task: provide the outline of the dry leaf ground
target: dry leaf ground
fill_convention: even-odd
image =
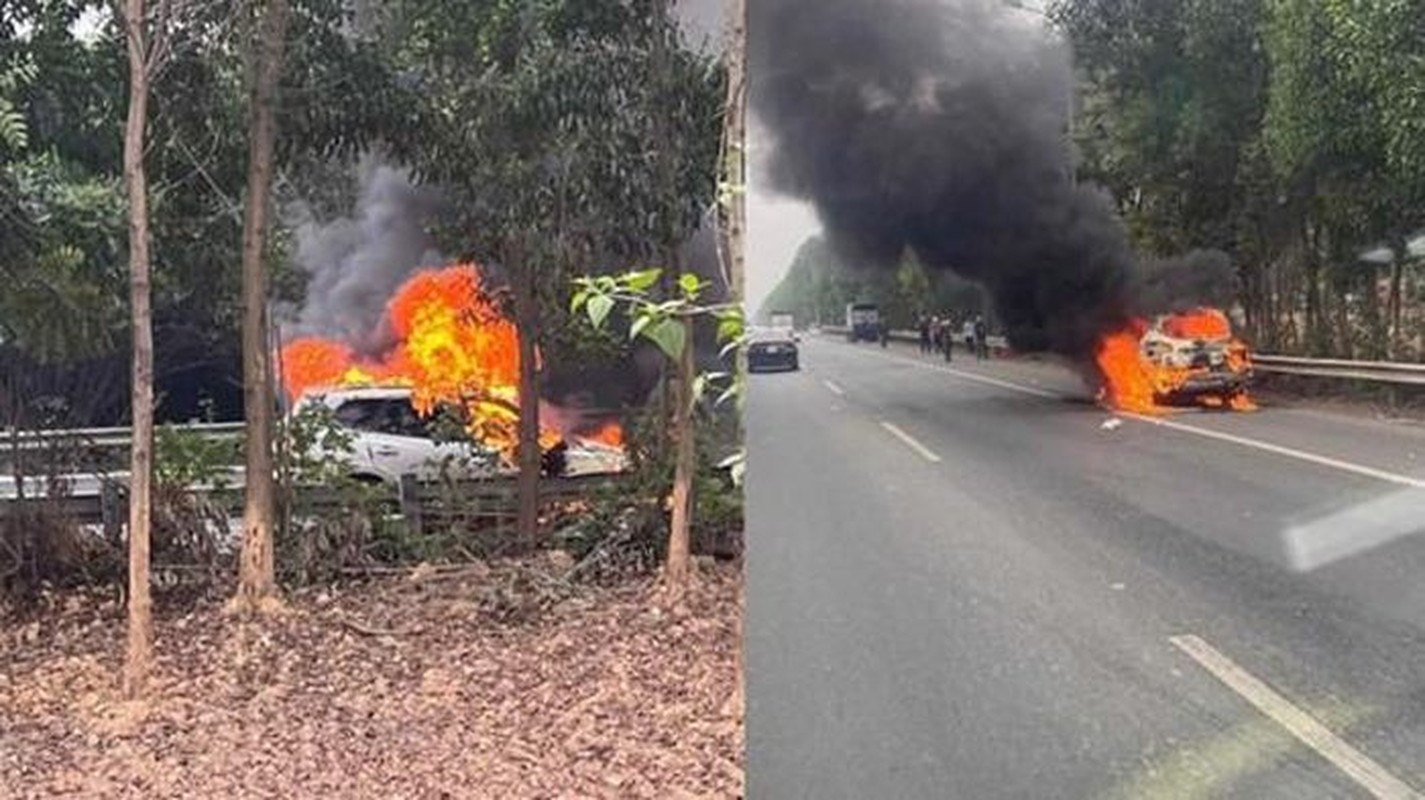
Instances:
[[[160,616],[155,679],[148,702],[123,703],[116,693],[123,629],[116,606],[70,596],[49,614],[5,626],[0,652],[0,797],[271,798],[732,798],[742,796],[742,709],[737,691],[741,618],[736,567],[704,564],[682,602],[669,606],[648,578],[609,588],[578,587],[535,618],[512,623],[491,618],[491,587],[505,580],[498,566],[488,575],[400,577],[291,596],[283,613],[253,623],[229,617],[218,602],[203,602],[182,616]]]

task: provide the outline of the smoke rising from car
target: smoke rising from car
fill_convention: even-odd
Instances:
[[[305,302],[298,313],[292,334],[324,336],[346,342],[359,353],[374,356],[395,343],[384,321],[387,300],[418,268],[443,266],[448,260],[436,250],[424,224],[439,208],[439,193],[414,184],[407,171],[374,159],[362,164],[357,203],[351,216],[320,222],[309,218],[295,227],[296,261],[308,276]]]
[[[933,269],[954,271],[986,286],[1012,344],[1020,350],[1052,350],[1080,358],[1090,354],[1100,334],[1120,326],[1134,307],[1138,276],[1127,235],[1110,199],[1097,188],[1075,183],[1067,127],[1073,84],[1069,49],[1037,19],[995,0],[826,0],[813,4],[787,0],[760,0],[749,5],[749,64],[752,108],[772,136],[767,177],[773,189],[812,202],[832,243],[852,262],[879,269],[895,268],[908,248]]]

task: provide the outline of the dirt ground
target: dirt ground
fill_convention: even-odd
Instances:
[[[539,613],[521,613],[520,589],[557,581],[557,571],[520,566],[447,573],[426,571],[289,596],[284,611],[253,623],[230,616],[216,600],[185,604],[189,613],[160,615],[154,681],[148,702],[124,703],[117,691],[124,628],[114,599],[58,597],[53,611],[0,628],[0,797],[170,798],[738,798],[743,794],[743,727],[738,665],[741,621],[739,568],[704,562],[681,604],[668,603],[651,578],[634,580],[612,588],[567,587]]]

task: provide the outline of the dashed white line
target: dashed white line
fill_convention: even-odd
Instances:
[[[1232,434],[1193,426],[1178,422],[1129,412],[1115,412],[1121,417],[1207,438],[1251,448],[1395,484],[1417,488],[1425,488],[1425,479],[1379,469],[1357,463]],[[1065,399],[1065,395],[1006,381],[895,355],[883,355],[882,357],[924,368],[948,373],[964,379],[1049,399]]]
[[[836,384],[829,380],[823,380],[823,383],[827,389],[837,396],[844,396],[845,392]]]
[[[1375,797],[1390,800],[1421,798],[1421,794],[1378,763],[1346,742],[1315,719],[1196,635],[1170,636],[1170,642],[1190,657],[1225,685],[1343,772]]]
[[[937,454],[930,450],[914,438],[894,424],[884,421],[880,421],[881,426],[925,459],[933,463],[939,463],[942,459]]]

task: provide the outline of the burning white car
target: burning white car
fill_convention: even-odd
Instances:
[[[340,452],[313,452],[308,455],[343,460],[351,477],[370,482],[397,483],[403,475],[411,474],[424,482],[444,478],[467,479],[490,478],[511,474],[512,470],[501,463],[498,452],[469,439],[441,436],[435,418],[418,415],[412,403],[412,389],[405,387],[344,387],[306,392],[290,411],[294,417],[318,407],[330,414],[332,422],[350,437],[350,448]],[[622,449],[593,442],[567,439],[544,454],[544,474],[568,476],[617,473],[628,467]]]

